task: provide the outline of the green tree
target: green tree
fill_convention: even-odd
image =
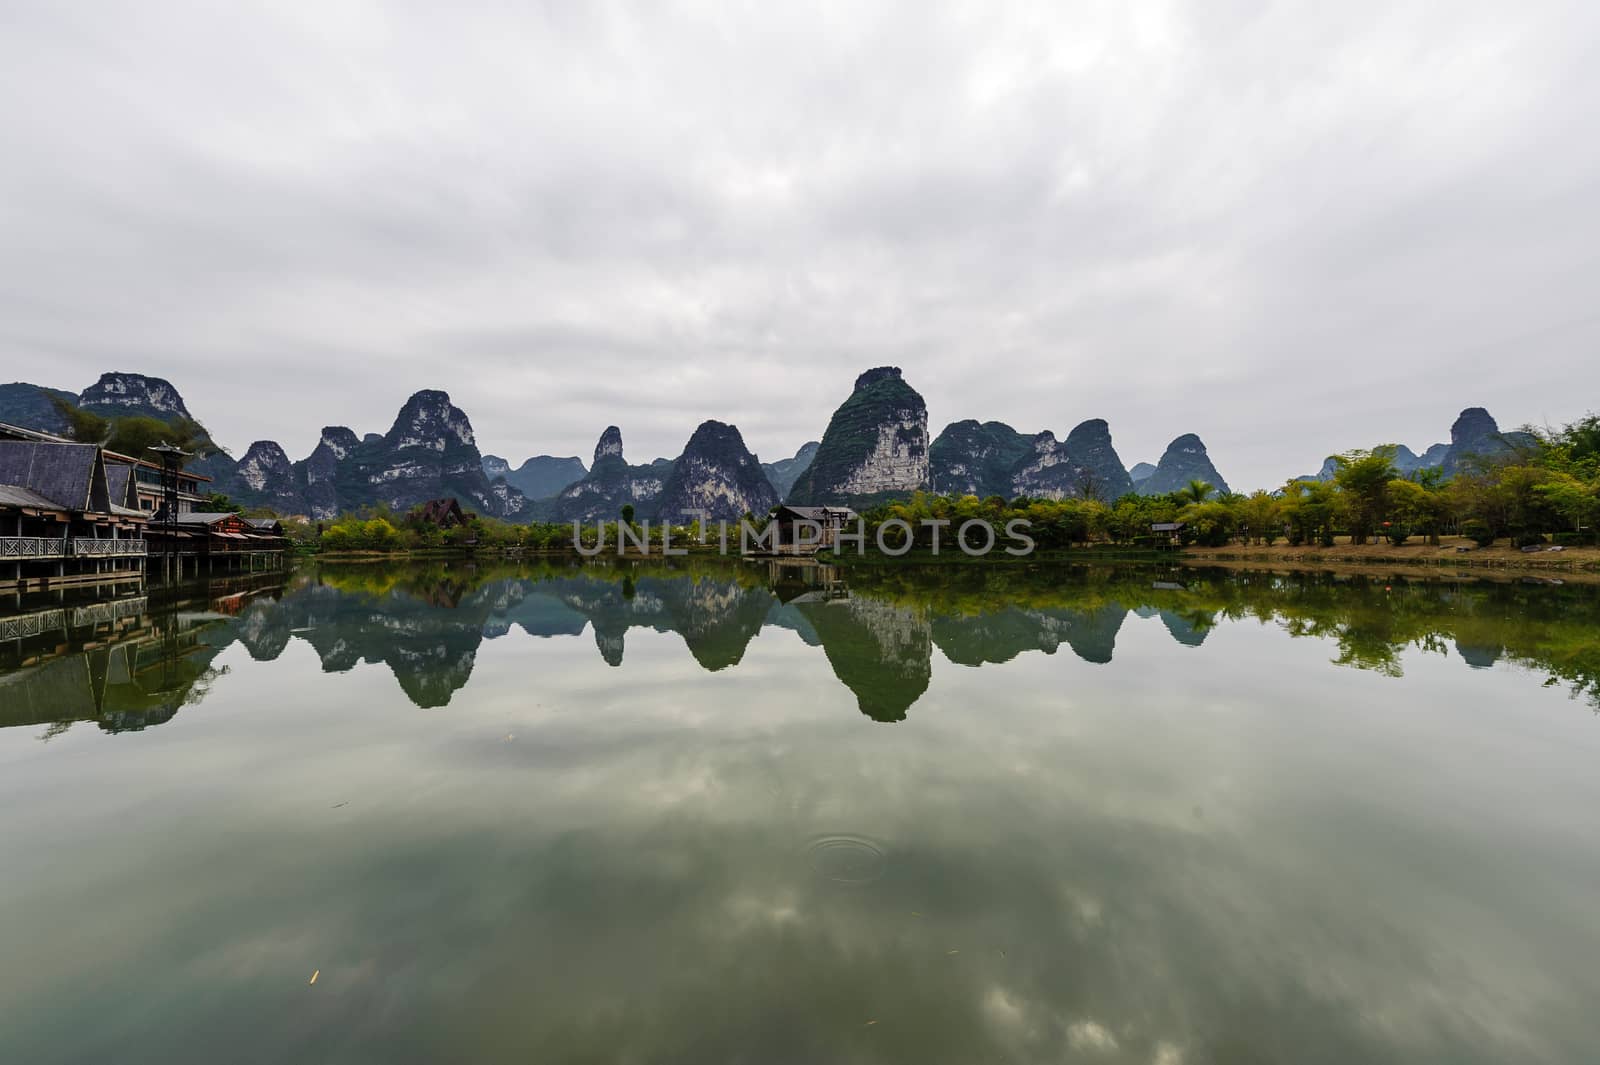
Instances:
[[[1248,541],[1252,539],[1270,546],[1280,533],[1283,519],[1282,507],[1278,499],[1264,490],[1258,490],[1249,496],[1238,500],[1234,505],[1237,523]]]
[[[1595,520],[1600,514],[1600,480],[1587,482],[1569,473],[1552,471],[1546,480],[1534,487],[1534,492],[1541,497],[1544,505],[1570,523],[1573,531],[1578,533],[1588,527],[1593,541]]]
[[[1336,465],[1335,482],[1342,496],[1352,543],[1363,544],[1375,533],[1383,519],[1387,505],[1389,484],[1398,475],[1393,463],[1397,448],[1392,445],[1384,445],[1368,451],[1354,451],[1334,456]]]

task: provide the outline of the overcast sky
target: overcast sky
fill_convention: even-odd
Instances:
[[[412,390],[443,387],[470,416],[486,453],[589,455],[603,426],[620,424],[631,460],[674,455],[701,419],[730,420],[768,461],[819,435],[860,369],[895,363],[928,401],[932,431],[968,416],[1063,434],[1083,418],[1106,417],[1125,463],[1155,459],[1176,434],[1197,431],[1234,487],[1256,487],[1316,469],[1328,451],[1396,439],[1419,449],[1443,437],[1460,407],[1486,405],[1504,425],[1568,420],[1600,405],[1599,4],[1124,4],[646,4],[79,3],[7,1],[0,16],[0,377],[79,390],[109,368],[168,377],[234,454],[263,437],[303,458],[324,423],[382,432]]]

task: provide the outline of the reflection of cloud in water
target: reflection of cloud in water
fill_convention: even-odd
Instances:
[[[29,961],[0,974],[9,1060],[111,1060],[128,1044],[166,1060],[239,1058],[239,1016],[263,1017],[245,1057],[379,1060],[1130,1061],[1506,1062],[1580,1060],[1595,1038],[1592,904],[1592,722],[1514,674],[1439,667],[1393,682],[1326,666],[1323,648],[1253,623],[1193,654],[1153,625],[1130,625],[1116,663],[1091,669],[1074,658],[1016,655],[1002,668],[938,669],[909,728],[869,728],[816,673],[825,657],[789,636],[753,643],[737,668],[708,673],[672,638],[639,633],[618,675],[579,639],[499,640],[481,647],[449,714],[409,714],[384,670],[327,676],[302,640],[268,663],[236,649],[205,727],[62,749],[20,737],[15,746],[72,757],[11,758],[4,783],[54,813],[7,826],[6,902],[30,919],[0,924],[0,955]],[[883,596],[839,618],[880,628],[851,639],[918,659],[944,611]],[[844,890],[812,865],[805,844],[823,834],[871,840],[893,857],[872,880]],[[1520,691],[1515,726],[1440,742],[1485,720]],[[1392,687],[1417,705],[1404,718],[1353,696]],[[1181,696],[1145,655],[1186,663]],[[1471,685],[1483,711],[1458,721],[1459,685]],[[1555,786],[1578,809],[1564,819],[1547,805]],[[1483,749],[1505,764],[1483,775]]]

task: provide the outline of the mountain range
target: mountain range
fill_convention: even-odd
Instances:
[[[885,366],[861,373],[818,440],[805,443],[794,456],[763,464],[747,446],[737,427],[712,419],[699,424],[676,459],[629,464],[617,425],[603,430],[587,468],[578,457],[532,456],[515,467],[503,457],[480,454],[469,417],[440,390],[420,390],[406,401],[385,433],[358,434],[348,426],[326,426],[311,454],[295,461],[273,440],[254,441],[237,460],[220,450],[191,462],[221,492],[246,505],[323,520],[378,504],[402,511],[430,499],[453,495],[475,511],[513,521],[613,520],[625,504],[639,517],[681,521],[684,511],[703,510],[714,520],[764,513],[778,503],[850,505],[859,509],[919,491],[1004,497],[1115,499],[1131,491],[1149,495],[1169,493],[1200,479],[1225,492],[1229,487],[1196,434],[1179,434],[1156,462],[1125,467],[1105,419],[1082,420],[1060,441],[1049,429],[1028,433],[998,421],[957,420],[930,439],[926,404],[897,367]],[[56,403],[67,403],[100,415],[195,419],[177,388],[164,378],[113,371],[78,393],[25,383],[0,385],[0,422],[63,434],[71,427]],[[1464,409],[1451,427],[1450,440],[1417,453],[1401,445],[1394,461],[1404,475],[1434,468],[1449,477],[1473,460],[1531,444],[1528,433],[1502,432],[1485,408]],[[1331,479],[1337,470],[1332,458],[1304,480]]]

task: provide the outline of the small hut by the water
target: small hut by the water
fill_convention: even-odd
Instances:
[[[840,531],[854,526],[858,519],[856,512],[846,507],[781,505],[772,513],[771,524],[776,530],[773,541],[774,552],[781,554],[807,554],[837,546]]]

